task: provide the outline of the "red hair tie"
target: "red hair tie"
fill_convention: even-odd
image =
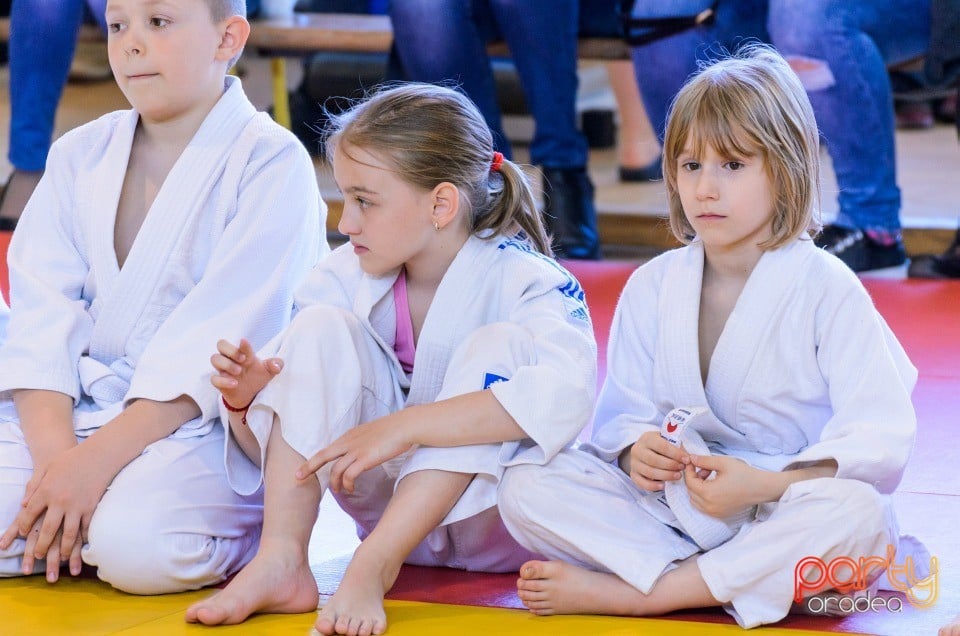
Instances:
[[[500,152],[496,151],[493,153],[493,157],[490,169],[494,172],[499,172],[502,166],[504,159],[504,155]]]

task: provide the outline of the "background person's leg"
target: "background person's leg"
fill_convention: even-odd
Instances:
[[[904,262],[905,256],[900,236],[900,191],[896,182],[893,103],[887,65],[923,54],[930,37],[930,9],[928,0],[885,0],[881,1],[813,0],[801,3],[788,0],[771,1],[769,27],[773,42],[797,71],[805,85],[833,162],[839,189],[839,212],[834,228],[828,228],[817,242],[837,255],[856,271],[895,266]]]
[[[10,93],[11,115],[9,130],[10,138],[8,157],[15,170],[7,185],[0,208],[0,229],[12,229],[40,179],[51,143],[56,112],[74,53],[78,28],[83,20],[85,4],[83,0],[17,0],[11,8],[9,49],[10,57]],[[104,1],[98,0],[91,9],[99,12],[99,20],[103,21]]]
[[[577,50],[579,3],[575,0],[491,0],[490,5],[498,26],[510,49],[535,126],[535,133],[530,148],[531,162],[543,168],[545,201],[544,214],[559,256],[593,259],[600,257],[593,185],[586,170],[588,150],[586,140],[577,127],[576,99],[577,95]]]
[[[469,0],[404,0],[391,3],[390,14],[398,56],[408,79],[414,81],[459,85],[478,107],[494,135],[495,146],[507,157],[511,157],[510,145],[503,131],[500,111],[496,97],[494,77],[486,51],[486,45],[492,34],[485,2]]]

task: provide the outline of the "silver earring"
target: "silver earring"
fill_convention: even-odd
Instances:
[[[441,227],[440,229],[439,221],[435,221],[434,224],[434,226],[436,231],[440,231]]]

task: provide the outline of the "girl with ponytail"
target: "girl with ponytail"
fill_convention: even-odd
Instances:
[[[596,346],[582,288],[552,257],[548,237],[523,170],[493,150],[491,134],[473,103],[453,89],[423,84],[406,84],[383,89],[333,120],[326,147],[345,203],[339,229],[350,241],[321,262],[297,295],[298,313],[289,328],[258,354],[246,343],[220,342],[212,361],[217,372],[212,381],[223,396],[222,419],[230,424],[226,467],[237,492],[253,492],[265,483],[265,520],[258,554],[221,593],[188,609],[187,619],[209,624],[238,623],[254,612],[307,612],[317,607],[317,588],[307,560],[307,546],[320,500],[328,490],[356,521],[361,542],[337,592],[325,605],[314,627],[322,634],[381,634],[387,627],[382,601],[404,563],[498,572],[514,571],[531,555],[506,532],[498,510],[498,484],[507,466],[545,463],[572,443],[591,415],[596,379]]]

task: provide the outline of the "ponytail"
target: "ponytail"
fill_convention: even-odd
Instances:
[[[510,235],[522,231],[533,248],[547,256],[553,256],[550,240],[528,179],[519,165],[504,159],[497,170],[491,170],[489,177],[491,183],[490,206],[485,212],[476,216],[472,228],[474,233],[491,230],[496,234]]]

